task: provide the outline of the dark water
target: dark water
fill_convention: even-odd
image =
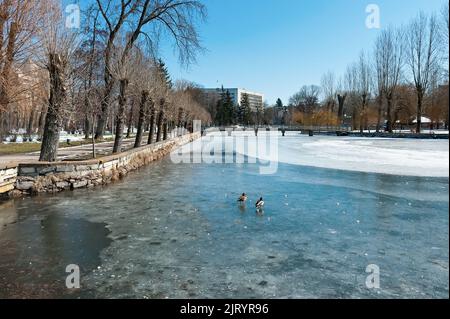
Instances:
[[[76,191],[57,195],[18,200],[1,207],[0,218],[6,225],[0,232],[0,297],[58,296],[67,297],[152,298],[449,298],[448,178],[417,178],[341,171],[280,164],[277,175],[261,176],[257,165],[174,165],[168,158],[130,175],[123,181],[102,189]],[[76,291],[65,290],[65,267],[69,264],[78,264],[81,269],[81,289]],[[366,268],[371,263],[380,267],[380,289],[371,290],[366,287]],[[262,215],[255,212],[254,201],[263,195],[267,205]],[[239,206],[235,201],[241,192],[247,192],[252,200],[245,206]]]
[[[53,211],[51,206],[41,209],[35,204],[42,199],[25,199],[19,203],[7,203],[0,206],[2,219],[0,234],[0,298],[56,298],[65,296],[68,292],[65,285],[67,273],[65,273],[67,265],[76,264],[80,267],[81,272],[88,273],[94,270],[101,262],[100,251],[108,246],[111,241],[108,237],[109,232],[103,223],[92,223],[85,220],[66,217],[57,210]]]

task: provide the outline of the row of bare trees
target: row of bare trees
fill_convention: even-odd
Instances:
[[[186,82],[180,82],[173,85],[166,67],[159,57],[159,46],[162,41],[171,41],[181,63],[187,65],[195,61],[196,54],[203,49],[200,44],[197,24],[206,18],[205,6],[196,0],[91,0],[82,15],[80,28],[70,29],[65,23],[64,11],[59,0],[0,0],[0,142],[4,134],[26,126],[29,134],[37,132],[42,139],[40,161],[56,161],[61,130],[78,131],[83,130],[86,138],[102,140],[107,130],[114,133],[114,152],[121,152],[124,137],[131,137],[132,129],[137,129],[135,148],[143,143],[144,132],[149,131],[146,143],[153,143],[167,138],[169,131],[178,128],[188,128],[189,120],[198,119],[208,122],[211,117],[201,104],[196,86]]]
[[[374,127],[376,131],[385,130],[391,133],[397,123],[414,123],[416,133],[422,130],[422,118],[427,115],[436,127],[443,123],[448,128],[448,45],[449,44],[448,3],[439,14],[428,15],[420,12],[407,26],[397,28],[391,27],[381,30],[374,46],[373,52],[361,52],[357,61],[349,65],[344,75],[338,79],[331,71],[322,76],[321,86],[305,86],[290,99],[291,111],[291,122],[305,124],[304,119],[314,119],[319,124],[342,124],[345,118],[350,119],[352,127],[361,131]],[[318,103],[321,95],[323,103]]]
[[[43,26],[43,17],[47,16],[47,11],[48,4],[47,0],[31,0],[27,1],[11,0],[2,0],[0,3],[0,141],[2,141],[5,130],[9,130],[13,127],[22,124],[22,127],[29,127],[34,117],[26,118],[24,113],[24,104],[27,104],[34,109],[41,104],[44,92],[42,91],[43,81],[39,76],[40,70],[34,68],[27,64],[37,46],[36,38]]]

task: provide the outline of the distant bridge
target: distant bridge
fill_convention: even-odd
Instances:
[[[255,132],[256,136],[259,132],[268,131],[281,131],[284,137],[286,132],[299,132],[306,135],[312,136],[317,135],[340,136],[363,137],[400,138],[433,139],[449,139],[449,133],[440,133],[439,131],[427,133],[419,133],[396,132],[392,133],[386,132],[364,132],[352,131],[351,127],[311,126],[269,126],[263,125],[259,126],[239,126],[217,127],[213,127],[205,128],[204,131],[216,130],[223,132],[228,132],[229,137],[234,132]]]

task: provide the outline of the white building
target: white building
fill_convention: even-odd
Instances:
[[[224,93],[229,92],[231,97],[233,101],[236,106],[240,105],[243,95],[247,94],[249,101],[250,107],[252,111],[256,112],[258,108],[261,109],[263,108],[264,95],[259,93],[252,92],[244,89],[236,88],[206,88],[202,91],[207,95],[208,100],[218,100],[221,98],[221,94]]]

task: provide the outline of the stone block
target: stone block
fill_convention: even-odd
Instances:
[[[67,172],[71,172],[75,171],[75,169],[74,165],[59,165],[57,166],[56,167],[56,172],[61,173]]]
[[[58,182],[56,183],[56,187],[63,189],[67,189],[70,188],[70,183],[68,182],[62,181],[64,182]]]
[[[76,166],[76,170],[77,172],[81,172],[90,171],[91,170],[91,166],[87,165],[78,165]]]
[[[7,185],[0,186],[0,194],[3,194],[8,192],[14,189],[14,183],[9,183],[11,184],[5,184]]]
[[[34,182],[28,181],[17,181],[16,184],[16,189],[23,191],[25,191],[29,190],[34,186]]]
[[[19,169],[20,175],[35,174],[36,172],[36,171],[35,167],[20,167]]]
[[[11,169],[1,170],[0,173],[1,171],[0,175],[5,176],[13,176],[17,175],[17,168],[9,168]]]
[[[74,189],[86,187],[88,184],[88,183],[85,179],[84,181],[80,181],[78,182],[72,183],[72,188]]]
[[[49,166],[51,167],[36,168],[36,172],[40,175],[47,175],[47,174],[55,172],[56,168],[53,166]]]

